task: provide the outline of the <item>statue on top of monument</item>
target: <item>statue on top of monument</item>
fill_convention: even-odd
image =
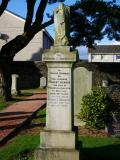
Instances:
[[[58,8],[54,10],[54,16],[55,32],[55,39],[54,46],[68,46],[69,44],[70,27],[70,7],[66,6],[62,3],[61,2]]]

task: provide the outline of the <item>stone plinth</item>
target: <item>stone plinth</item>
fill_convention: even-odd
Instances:
[[[35,155],[35,160],[79,160],[79,153],[76,149],[76,140],[77,142],[76,136],[77,138],[76,133],[72,130],[73,126],[74,113],[73,112],[73,100],[72,87],[73,89],[72,82],[72,66],[75,61],[76,63],[77,53],[75,50],[73,51],[68,47],[63,46],[65,47],[54,47],[49,50],[50,51],[44,53],[43,56],[43,61],[45,61],[47,65],[48,69],[48,73],[47,92],[47,103],[46,122],[46,126],[44,131],[40,133],[40,147],[36,150]]]
[[[76,145],[75,134],[75,132],[70,132],[60,131],[56,131],[46,130],[48,131],[44,131],[40,133],[40,138],[41,144],[40,142],[40,147],[45,148],[60,148],[58,149],[62,148],[60,149],[64,148],[69,149],[74,149]]]
[[[53,148],[55,149],[51,148],[53,149],[49,148],[40,148],[40,149],[38,148],[35,152],[35,160],[79,160],[79,152],[73,149],[59,149]]]

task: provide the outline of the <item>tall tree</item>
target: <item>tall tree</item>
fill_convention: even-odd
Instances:
[[[120,6],[116,5],[116,4],[115,0],[111,1],[112,2],[107,2],[103,0],[77,0],[75,4],[71,6],[71,27],[70,25],[71,30],[70,37],[70,41],[72,46],[82,45],[93,46],[95,40],[100,40],[105,36],[103,35],[107,35],[109,39],[115,38],[116,40],[120,40]],[[10,74],[11,76],[11,64],[13,59],[16,54],[28,44],[39,31],[53,23],[53,16],[49,16],[51,17],[49,21],[43,23],[43,17],[47,3],[51,3],[50,4],[58,2],[62,2],[65,0],[40,0],[38,4],[37,10],[35,14],[35,18],[33,22],[33,16],[35,5],[37,0],[26,0],[27,6],[27,10],[26,19],[23,31],[23,34],[17,36],[12,40],[7,43],[1,48],[0,55],[0,79],[2,79],[3,85],[3,91],[5,99],[7,100],[12,97],[11,96],[11,91],[10,87],[11,81]],[[2,2],[0,6],[0,14],[1,16],[4,11],[9,1],[10,0],[2,0]]]
[[[120,6],[116,4],[116,2],[115,0],[111,1],[97,0],[80,0],[82,1],[77,1],[77,3],[75,5],[71,6],[71,44],[74,46],[81,45],[85,45],[91,47],[93,47],[95,40],[99,40],[103,39],[105,35],[106,35],[109,40],[115,39],[115,40],[119,41],[120,39]]]
[[[36,13],[34,23],[33,21],[33,17],[34,9],[36,2],[36,0],[26,0],[27,6],[27,11],[23,34],[17,36],[12,40],[7,43],[1,48],[0,55],[0,76],[2,80],[2,84],[3,94],[4,99],[7,100],[11,99],[11,67],[12,61],[15,55],[16,54],[28,44],[33,38],[36,34],[37,33],[49,25],[53,23],[53,18],[52,18],[48,21],[44,23],[43,22],[43,18],[44,12],[48,2],[48,0],[41,0],[38,5],[38,7]],[[9,0],[2,0],[2,2],[0,8],[1,15],[6,8]]]

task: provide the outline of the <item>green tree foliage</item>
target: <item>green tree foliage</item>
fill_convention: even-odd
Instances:
[[[84,45],[91,47],[93,47],[95,40],[99,40],[103,39],[105,35],[106,35],[109,40],[115,39],[116,41],[120,40],[120,6],[116,4],[116,2],[115,1],[95,0],[78,0],[75,5],[71,6],[71,43],[73,46]]]
[[[86,122],[87,125],[97,128],[102,128],[106,125],[105,124],[109,123],[112,119],[111,114],[112,110],[113,110],[111,101],[109,97],[105,91],[105,90],[101,88],[97,88],[97,89],[92,90],[92,92],[84,96],[83,95],[81,106],[80,112],[78,116],[79,119],[85,122]]]

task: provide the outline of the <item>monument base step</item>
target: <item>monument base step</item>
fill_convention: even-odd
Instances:
[[[71,149],[58,149],[54,148],[56,149],[51,148],[53,149],[49,148],[37,148],[35,151],[34,156],[34,160],[80,160],[80,155],[79,151]]]
[[[40,147],[43,148],[56,148],[63,149],[61,148],[71,149],[75,149],[76,147],[76,142],[77,140],[75,132],[70,131],[72,132],[58,131],[53,131],[45,130],[41,132],[40,135]]]

